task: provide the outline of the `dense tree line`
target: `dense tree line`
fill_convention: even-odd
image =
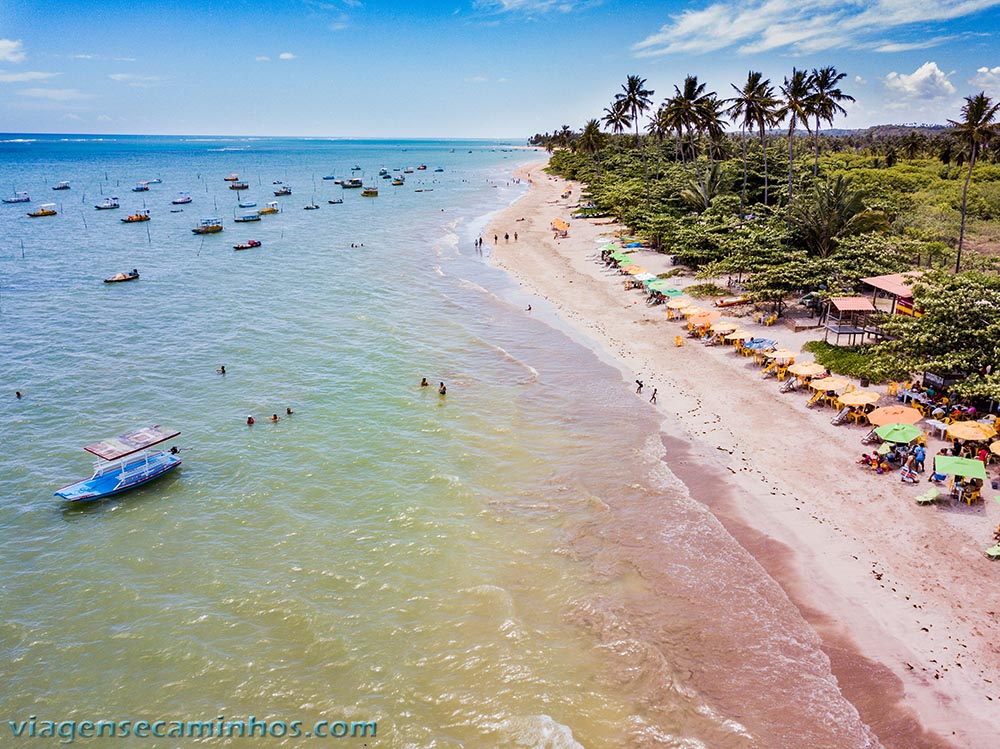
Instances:
[[[982,296],[985,305],[1000,305],[999,254],[967,251],[969,244],[1000,250],[1000,144],[999,105],[983,93],[967,97],[959,117],[944,126],[887,126],[852,132],[826,132],[853,98],[839,86],[846,75],[829,66],[808,71],[794,69],[777,85],[755,70],[724,99],[691,74],[657,105],[645,79],[631,74],[603,111],[576,131],[567,125],[529,140],[551,152],[550,170],[587,183],[591,204],[586,213],[613,215],[639,236],[704,277],[738,277],[756,302],[771,304],[780,315],[791,295],[816,290],[828,295],[858,292],[863,277],[920,268],[926,271],[915,297],[928,311],[923,317],[886,321],[894,341],[873,348],[872,375],[898,376],[902,368],[921,366],[959,367],[970,376],[963,387],[980,395],[1000,384],[1000,336],[1000,306],[994,318],[943,313],[940,298],[956,303],[963,293]],[[950,321],[987,327],[998,345],[977,347],[974,356],[954,356],[941,330]]]

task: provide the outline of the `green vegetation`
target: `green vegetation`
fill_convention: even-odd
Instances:
[[[886,316],[880,323],[888,336],[884,342],[849,351],[821,345],[814,352],[833,371],[879,381],[926,370],[956,372],[967,376],[958,389],[966,395],[1000,398],[1000,137],[1000,105],[982,93],[967,97],[960,118],[946,127],[883,127],[834,135],[820,132],[821,124],[831,125],[851,97],[838,87],[846,75],[829,66],[809,72],[793,69],[779,87],[752,70],[743,85],[732,84],[733,99],[721,99],[691,74],[658,107],[644,78],[630,75],[603,113],[576,132],[568,126],[530,140],[552,152],[549,171],[587,184],[588,213],[614,216],[639,237],[705,281],[689,291],[709,297],[732,293],[715,282],[724,277],[741,283],[749,298],[782,314],[796,297],[815,290],[823,297],[859,293],[862,278],[917,269],[926,272],[913,297],[923,317]]]
[[[702,283],[689,286],[685,289],[685,293],[697,299],[717,299],[725,296],[730,292],[725,288],[713,283]]]

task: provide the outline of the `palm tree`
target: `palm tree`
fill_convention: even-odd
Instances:
[[[620,136],[631,124],[631,120],[625,107],[624,103],[617,99],[604,109],[604,115],[602,119],[603,124],[611,129],[612,133]]]
[[[616,95],[616,100],[621,101],[626,109],[630,114],[632,122],[635,128],[635,137],[636,147],[640,149],[643,163],[646,192],[646,204],[648,210],[649,204],[649,185],[648,168],[645,150],[641,145],[639,131],[639,116],[649,108],[652,102],[651,97],[655,91],[645,89],[646,80],[636,75],[628,75],[626,81],[622,86],[622,92]]]
[[[779,101],[774,95],[773,87],[769,79],[763,79],[761,72],[749,71],[747,80],[742,89],[730,84],[739,96],[727,101],[732,102],[727,112],[734,120],[740,122],[743,154],[743,185],[741,193],[740,218],[743,218],[747,180],[747,164],[746,131],[755,125],[760,133],[764,172],[764,206],[768,203],[768,182],[767,153],[765,135],[765,128],[775,125],[775,115]]]
[[[953,128],[952,132],[970,147],[969,167],[962,191],[961,216],[961,223],[956,262],[955,273],[959,272],[964,239],[964,234],[966,219],[967,193],[979,147],[989,142],[1000,131],[1000,124],[994,121],[1000,108],[1000,102],[994,104],[984,91],[973,96],[965,97],[966,104],[962,109],[963,121],[948,121]]]
[[[600,129],[599,121],[595,119],[591,119],[585,125],[579,137],[575,142],[580,151],[594,155],[597,177],[600,178],[600,151],[604,143],[606,136]]]
[[[834,67],[829,66],[818,70],[813,68],[808,80],[812,93],[809,99],[809,109],[815,118],[815,146],[814,177],[818,174],[819,139],[820,125],[821,119],[831,125],[836,114],[846,114],[846,110],[839,103],[845,101],[855,102],[852,96],[845,94],[835,85],[847,75],[843,73],[838,73]]]
[[[808,118],[810,114],[810,97],[811,93],[808,76],[804,70],[798,70],[793,67],[791,78],[786,77],[781,88],[784,100],[778,114],[780,121],[788,120],[789,169],[788,180],[788,221],[790,227],[790,221],[793,193],[794,141],[795,131],[799,123],[803,124],[808,132],[810,131]]]
[[[851,178],[840,175],[835,180],[815,185],[813,195],[800,197],[793,209],[795,226],[808,250],[823,258],[829,257],[836,248],[838,238],[875,231],[888,231],[889,225],[883,211],[868,210],[864,202],[865,191],[851,189]]]
[[[683,89],[674,86],[675,95],[664,102],[664,106],[667,111],[667,117],[674,125],[680,135],[682,131],[687,131],[691,145],[691,154],[693,160],[696,156],[694,144],[693,131],[700,130],[703,115],[702,111],[709,96],[715,95],[705,93],[705,84],[699,84],[696,76],[689,76],[684,79]],[[683,161],[683,142],[680,149]]]

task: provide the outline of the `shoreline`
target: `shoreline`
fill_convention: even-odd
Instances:
[[[663,306],[647,308],[639,291],[624,291],[619,277],[594,259],[617,226],[606,220],[569,219],[582,186],[545,174],[542,161],[520,167],[514,175],[532,183],[528,193],[491,217],[482,231],[491,262],[512,276],[525,293],[544,300],[579,336],[573,336],[621,369],[626,388],[634,378],[644,379],[647,394],[655,387],[669,467],[779,584],[821,640],[841,691],[886,747],[990,747],[1000,724],[1000,647],[1000,594],[996,593],[1000,570],[982,555],[1000,514],[989,489],[984,504],[966,509],[961,505],[917,506],[913,498],[927,487],[903,485],[894,474],[878,477],[855,466],[867,427],[830,425],[830,409],[809,410],[801,392],[781,393],[775,380],[762,380],[758,369],[725,347],[706,347],[691,339],[675,348],[673,338],[684,330],[680,323],[666,320]],[[793,331],[780,324],[765,329],[744,317],[740,325],[796,351],[814,334]],[[655,274],[670,268],[668,256],[638,249],[636,259]],[[570,223],[569,238],[555,238],[548,222],[557,216]],[[928,452],[932,455],[943,442],[928,438]],[[505,242],[502,235],[516,231],[519,239]]]

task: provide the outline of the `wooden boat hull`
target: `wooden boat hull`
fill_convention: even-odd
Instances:
[[[55,495],[63,498],[70,502],[93,501],[141,486],[163,475],[179,466],[182,462],[180,458],[164,451],[147,457],[140,456],[123,464],[122,470],[115,470],[68,485],[56,491]]]
[[[138,274],[132,275],[130,274],[120,273],[112,277],[104,279],[104,283],[117,283],[138,280],[140,276]]]

